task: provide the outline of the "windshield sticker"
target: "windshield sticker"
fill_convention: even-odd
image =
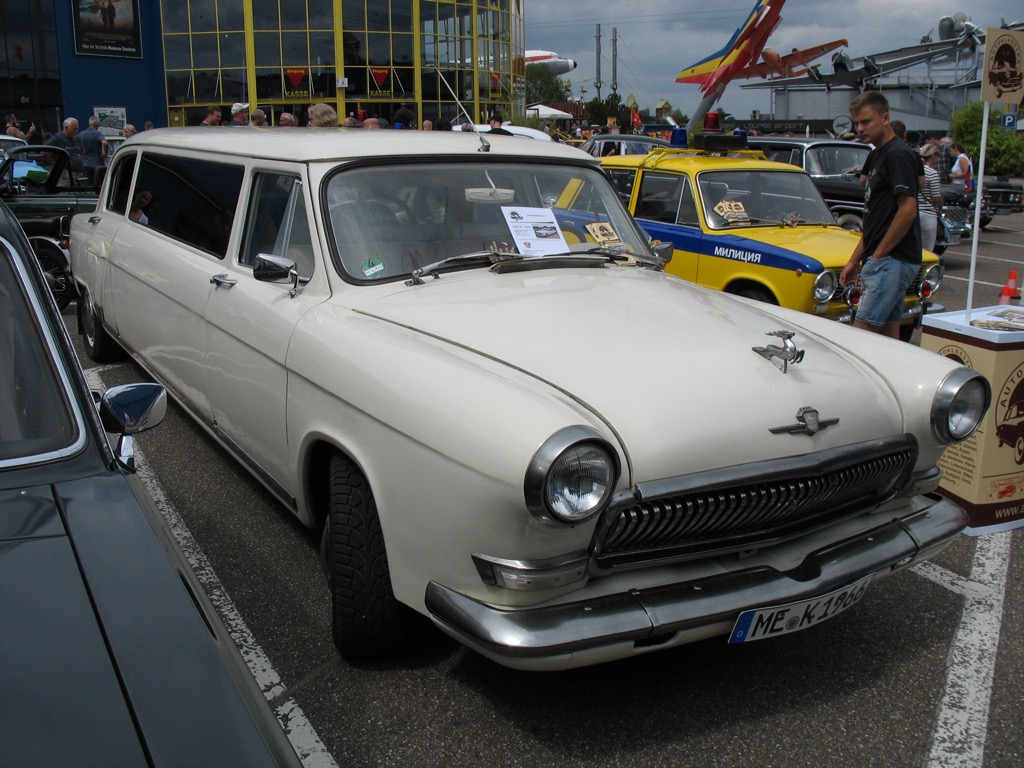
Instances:
[[[359,269],[363,276],[368,279],[381,276],[385,270],[384,262],[380,258],[373,257],[365,260],[360,264]]]
[[[742,222],[749,223],[750,219],[742,202],[733,200],[723,200],[714,206],[713,210],[730,223]]]
[[[502,210],[518,251],[523,255],[530,256],[564,253],[569,249],[557,223],[553,209],[502,206]]]
[[[607,246],[622,245],[621,241],[614,229],[608,222],[594,222],[585,226],[587,231],[601,246]]]

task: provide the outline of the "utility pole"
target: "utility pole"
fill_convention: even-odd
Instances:
[[[597,99],[601,100],[601,89],[602,85],[601,76],[601,28],[600,24],[596,24],[596,71],[595,86],[597,94]]]
[[[617,28],[613,28],[612,39],[612,73],[611,88],[613,93],[617,93]]]

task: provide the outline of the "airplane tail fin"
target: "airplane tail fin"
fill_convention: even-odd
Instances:
[[[734,33],[727,43],[718,51],[696,63],[682,70],[676,78],[676,82],[704,84],[708,79],[728,57],[735,56],[737,52],[735,48],[738,42],[742,44],[749,34],[749,29],[769,3],[769,0],[755,0],[754,6],[742,24]]]

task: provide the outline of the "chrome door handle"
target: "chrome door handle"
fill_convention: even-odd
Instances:
[[[89,217],[88,222],[93,225],[97,224],[101,221],[101,217],[99,216],[94,215],[94,216]]]
[[[223,286],[230,287],[236,284],[237,280],[228,277],[227,273],[214,275],[210,279],[210,283],[219,286]]]

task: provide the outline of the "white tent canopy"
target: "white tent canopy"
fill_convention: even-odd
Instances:
[[[526,107],[527,116],[535,116],[542,120],[570,120],[573,116],[569,113],[546,106],[542,104],[537,104]]]

